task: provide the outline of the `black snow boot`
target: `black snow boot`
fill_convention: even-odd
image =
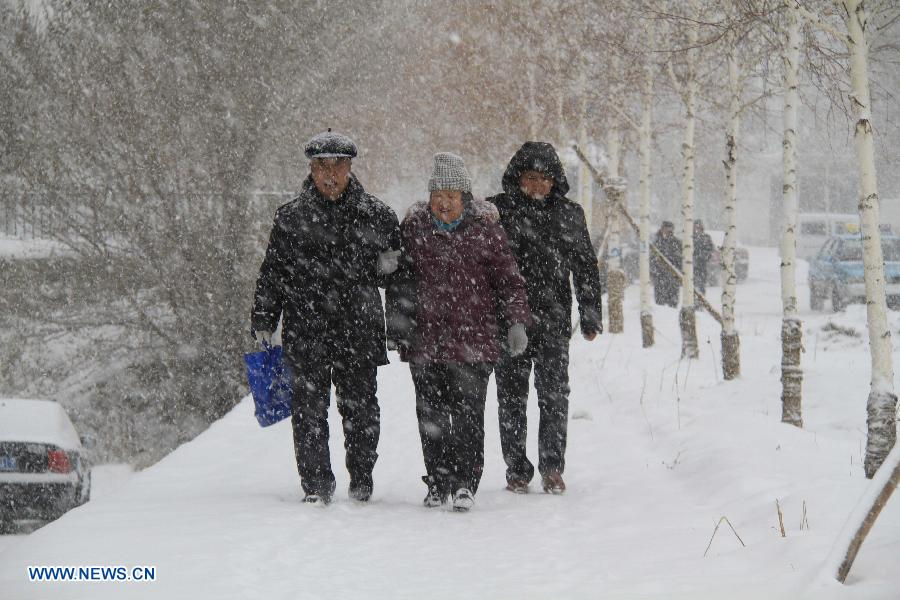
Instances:
[[[373,490],[373,482],[371,477],[363,477],[359,478],[351,478],[348,493],[350,499],[359,502],[367,502],[370,500]]]
[[[428,485],[428,493],[423,501],[423,505],[428,508],[434,508],[439,507],[447,502],[449,498],[449,493],[441,488],[442,487],[430,477],[427,476],[422,478],[424,482]]]

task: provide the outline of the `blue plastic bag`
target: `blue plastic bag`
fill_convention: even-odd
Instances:
[[[291,416],[291,389],[292,373],[284,358],[282,346],[274,346],[264,345],[264,350],[257,352],[244,354],[244,358],[247,368],[248,382],[255,402],[255,415],[261,427],[267,427]]]

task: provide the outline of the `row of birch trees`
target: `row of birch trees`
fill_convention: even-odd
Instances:
[[[606,222],[603,240],[609,276],[610,332],[622,332],[622,270],[620,238],[626,220],[639,223],[640,318],[643,346],[653,345],[653,316],[649,282],[651,181],[655,132],[653,109],[663,103],[678,106],[681,141],[682,302],[679,314],[682,358],[698,357],[696,311],[702,305],[721,325],[723,375],[727,381],[740,375],[740,338],[735,324],[737,211],[741,120],[781,100],[783,216],[780,247],[782,303],[782,421],[802,428],[803,328],[798,307],[796,272],[796,233],[798,206],[797,153],[803,150],[797,133],[803,76],[814,72],[818,85],[825,87],[836,108],[850,107],[846,117],[854,122],[855,157],[859,178],[859,210],[864,256],[871,366],[865,472],[870,479],[884,462],[896,440],[897,400],[893,384],[891,331],[888,325],[877,184],[869,72],[871,39],[900,28],[900,7],[891,1],[837,0],[745,0],[725,2],[646,0],[642,3],[620,6],[627,17],[606,45],[615,56],[605,59],[619,79],[604,83],[607,166],[597,177],[605,187],[608,204],[593,211],[605,210]],[[722,251],[723,282],[720,314],[694,287],[694,238],[697,124],[700,107],[719,113],[722,130],[722,205],[725,235]],[[636,141],[639,169],[639,219],[626,216],[619,167],[625,133]],[[770,56],[781,56],[781,69],[767,69]]]
[[[635,133],[639,167],[639,231],[640,317],[643,346],[653,346],[653,318],[649,280],[649,225],[654,107],[666,99],[680,107],[682,166],[680,214],[682,225],[682,301],[679,315],[682,359],[697,358],[696,307],[703,304],[720,323],[724,379],[729,380],[740,375],[740,339],[735,324],[736,277],[735,264],[741,119],[780,96],[782,120],[782,216],[780,249],[782,306],[782,422],[802,428],[803,327],[798,304],[796,274],[796,237],[798,206],[797,154],[804,151],[798,125],[802,81],[809,74],[837,109],[843,108],[854,130],[855,160],[858,177],[858,206],[863,250],[871,374],[867,405],[867,439],[864,468],[867,479],[879,475],[877,500],[857,510],[849,524],[853,541],[831,558],[836,576],[843,581],[867,531],[900,479],[900,453],[896,450],[897,400],[893,382],[892,337],[887,317],[884,265],[879,227],[879,204],[874,136],[879,127],[873,120],[870,79],[871,43],[880,36],[897,34],[900,6],[890,0],[743,0],[723,2],[647,0],[631,7],[630,30],[641,34],[622,37],[617,48],[630,66],[615,70],[629,85],[609,85],[608,114],[614,115],[606,147],[613,165],[619,165],[619,127]],[[722,258],[724,276],[720,316],[694,288],[693,239],[697,116],[700,103],[724,116],[722,209],[725,233]],[[608,257],[611,333],[621,332],[621,296],[618,234],[624,202],[615,167],[598,178],[606,184],[608,231],[603,235]],[[781,56],[781,68],[774,71],[765,68],[769,56]]]

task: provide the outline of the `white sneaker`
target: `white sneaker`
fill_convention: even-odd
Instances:
[[[461,488],[453,494],[453,507],[454,511],[465,512],[471,509],[474,505],[474,498],[472,492],[466,488]]]

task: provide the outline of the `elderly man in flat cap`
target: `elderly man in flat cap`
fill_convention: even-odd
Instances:
[[[314,136],[305,147],[310,169],[299,196],[278,209],[257,283],[250,324],[254,338],[267,345],[282,318],[282,343],[294,373],[292,422],[296,460],[306,503],[325,505],[331,502],[336,482],[330,461],[328,414],[331,384],[335,385],[337,406],[342,418],[350,498],[361,503],[369,500],[373,490],[372,476],[380,428],[380,413],[376,395],[376,368],[387,363],[384,312],[378,287],[386,287],[390,274],[396,270],[400,246],[400,233],[397,215],[379,199],[367,193],[351,170],[351,161],[357,154],[357,147],[349,137],[330,131]]]

